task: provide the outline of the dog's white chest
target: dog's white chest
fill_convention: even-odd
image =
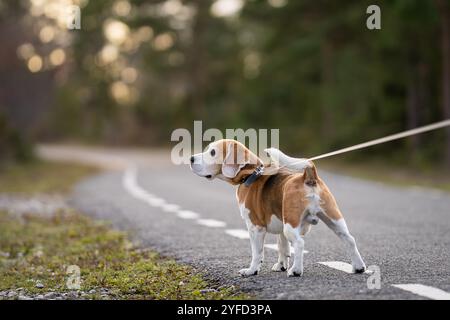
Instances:
[[[268,224],[266,228],[268,233],[278,234],[282,233],[283,229],[283,224],[281,220],[276,217],[278,216],[272,215],[271,218],[270,223]]]

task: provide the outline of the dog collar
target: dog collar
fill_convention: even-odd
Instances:
[[[248,187],[252,184],[263,174],[264,170],[264,166],[262,165],[260,165],[254,170],[252,174],[246,177],[243,181],[243,182],[247,188]]]

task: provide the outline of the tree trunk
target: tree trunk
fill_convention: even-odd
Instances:
[[[419,126],[419,120],[420,116],[419,113],[420,105],[418,87],[417,79],[415,70],[413,70],[413,74],[408,85],[407,98],[406,104],[407,112],[407,125],[408,129],[412,129]],[[411,142],[412,155],[416,155],[419,149],[420,142],[419,135],[415,135],[410,138]]]
[[[406,106],[407,124],[407,129],[413,129],[419,127],[423,122],[424,110],[426,109],[427,91],[426,87],[427,81],[427,74],[428,66],[426,62],[422,61],[420,52],[418,48],[411,47],[409,57],[409,82],[407,88]],[[411,142],[410,147],[412,155],[418,155],[421,143],[421,135],[414,135],[408,139]],[[417,38],[415,42],[419,42]]]
[[[200,1],[194,2],[196,5],[196,16],[194,22],[192,33],[192,42],[188,52],[188,83],[189,92],[188,97],[188,107],[192,108],[195,119],[202,119],[205,115],[205,111],[206,95],[208,83],[208,61],[206,38],[206,34],[208,27],[210,17],[209,12],[209,1]]]
[[[443,115],[445,119],[450,119],[450,5],[448,0],[437,0],[438,7],[441,17],[441,34],[442,56],[442,101]],[[447,128],[446,133],[446,165],[450,170],[450,128]]]
[[[321,109],[322,125],[321,129],[323,138],[328,141],[332,141],[336,134],[334,125],[333,116],[332,112],[334,111],[332,102],[331,94],[333,91],[334,82],[333,61],[333,45],[330,40],[326,39],[323,42],[321,49],[321,86],[322,94]]]

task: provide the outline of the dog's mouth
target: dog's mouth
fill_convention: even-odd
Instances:
[[[205,178],[209,180],[213,179],[212,178],[212,175],[206,175]]]

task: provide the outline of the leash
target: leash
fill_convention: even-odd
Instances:
[[[352,151],[361,149],[380,144],[418,134],[434,130],[445,127],[450,126],[450,119],[449,119],[431,124],[417,128],[390,135],[385,137],[373,140],[335,151],[324,154],[307,159],[309,160],[316,160]]]
[[[434,130],[450,126],[450,118],[445,120],[441,121],[420,127],[384,137],[341,149],[306,159],[311,161],[325,158],[349,152],[365,148],[384,143],[391,141],[396,140]],[[289,165],[298,164],[303,162],[306,160],[304,159],[285,165],[279,168],[287,167],[285,166]]]

